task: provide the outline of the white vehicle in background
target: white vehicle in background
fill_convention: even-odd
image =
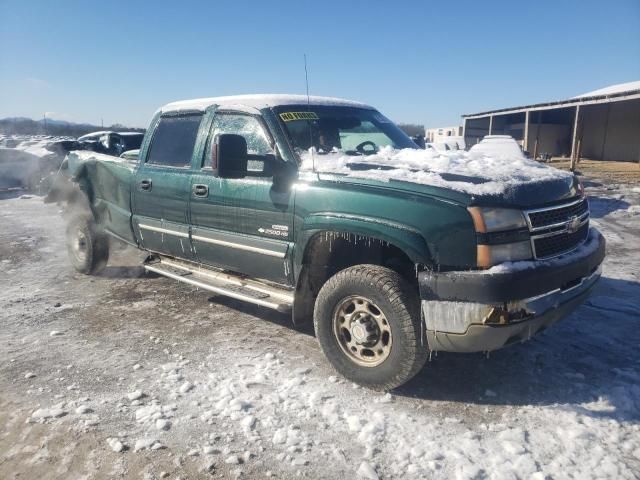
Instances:
[[[525,156],[520,146],[513,137],[506,135],[487,135],[478,143],[472,146],[469,150],[469,152],[473,152],[480,153],[496,157],[525,157]]]
[[[425,149],[431,149],[437,152],[445,152],[450,151],[465,150],[465,144],[463,139],[453,139],[446,142],[434,142],[425,144]]]

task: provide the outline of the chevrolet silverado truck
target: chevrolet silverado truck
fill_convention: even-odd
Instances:
[[[312,320],[319,345],[332,366],[347,379],[373,389],[390,390],[410,380],[422,367],[431,352],[487,352],[528,339],[564,317],[585,300],[599,277],[606,244],[601,234],[589,226],[589,206],[577,177],[523,158],[497,159],[470,152],[434,152],[420,149],[395,124],[369,105],[332,98],[283,95],[246,95],[173,102],[156,111],[135,161],[89,152],[71,152],[64,163],[65,180],[50,193],[50,199],[68,203],[71,213],[67,231],[69,257],[77,272],[97,274],[108,262],[110,237],[148,252],[145,269],[198,288],[287,313],[296,324]]]

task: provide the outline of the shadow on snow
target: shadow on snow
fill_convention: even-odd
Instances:
[[[591,416],[640,421],[640,365],[637,348],[640,343],[640,282],[603,278],[589,299],[566,319],[525,343],[511,346],[489,354],[456,354],[438,353],[415,378],[394,393],[416,398],[488,405],[562,405]],[[579,404],[597,401],[602,395],[612,408],[608,410],[591,411]]]
[[[590,215],[593,218],[601,218],[612,213],[613,212],[619,210],[627,210],[631,205],[629,202],[619,199],[607,197],[591,196],[587,197],[589,201]]]

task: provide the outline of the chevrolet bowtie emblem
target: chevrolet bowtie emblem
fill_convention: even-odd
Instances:
[[[567,224],[566,229],[568,233],[575,233],[580,227],[581,222],[580,220],[577,216],[573,216],[569,221]]]

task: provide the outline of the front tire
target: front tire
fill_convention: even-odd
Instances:
[[[66,235],[68,255],[72,265],[76,271],[85,274],[98,274],[107,264],[109,256],[109,241],[107,236],[99,229],[91,215],[84,214],[73,217],[67,226]]]
[[[428,353],[427,348],[421,344],[421,330],[418,297],[397,272],[384,267],[373,265],[358,265],[341,271],[329,279],[322,287],[316,300],[314,312],[314,323],[316,335],[324,354],[335,369],[344,377],[363,386],[377,390],[390,390],[403,384],[413,377],[425,364]]]

